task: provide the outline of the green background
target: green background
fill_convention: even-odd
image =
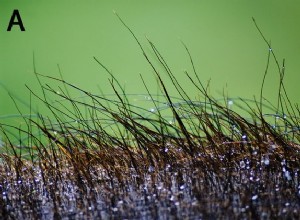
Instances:
[[[120,0],[116,1],[86,0],[53,0],[49,1],[31,0],[1,0],[0,5],[0,118],[1,122],[14,123],[20,118],[8,117],[18,112],[7,92],[29,103],[29,92],[25,84],[39,93],[39,87],[33,72],[33,52],[35,55],[37,71],[42,74],[56,77],[60,76],[56,64],[60,65],[64,79],[88,91],[99,93],[99,86],[104,93],[112,93],[107,74],[93,59],[93,55],[103,62],[115,75],[126,88],[127,93],[141,94],[145,92],[139,74],[142,74],[154,94],[157,90],[156,79],[133,38],[113,13],[115,9],[141,41],[147,52],[151,52],[145,36],[154,42],[183,86],[190,93],[192,98],[196,98],[198,94],[191,86],[182,70],[192,71],[189,60],[180,40],[184,41],[190,50],[200,77],[205,85],[210,80],[210,91],[216,98],[221,97],[224,89],[229,96],[248,98],[258,97],[267,59],[268,49],[255,27],[251,17],[254,17],[267,39],[271,40],[273,49],[279,61],[286,57],[286,75],[285,82],[288,93],[293,103],[299,103],[297,87],[300,81],[299,67],[300,49],[300,2],[295,0],[230,0],[226,1],[206,0],[187,0],[183,1],[171,0]],[[272,61],[263,96],[275,103],[277,95],[279,76]],[[19,9],[26,31],[22,33],[16,25],[10,33],[6,31],[13,9]],[[22,108],[24,113],[28,112],[28,108]],[[33,107],[38,107],[34,101]]]

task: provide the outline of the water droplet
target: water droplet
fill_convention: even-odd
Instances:
[[[183,185],[181,185],[180,188],[182,190],[186,187]]]
[[[268,217],[268,213],[266,212],[262,212],[261,216],[263,220],[264,219],[270,219]]]
[[[274,144],[272,144],[271,147],[272,150],[276,149],[278,147]]]
[[[155,110],[156,109],[152,108],[148,111],[153,112],[155,112]]]
[[[156,169],[152,166],[149,166],[148,171],[149,172],[154,172],[155,170]]]
[[[151,100],[151,97],[147,96],[143,97],[147,100]]]
[[[240,161],[240,168],[243,168],[241,169],[245,168],[246,165],[244,161],[242,161],[244,160]]]
[[[288,181],[292,180],[292,178],[289,171],[285,171],[284,175]]]
[[[268,166],[270,163],[269,157],[267,156],[265,156],[263,161],[266,166]]]
[[[166,169],[167,171],[170,167],[171,169],[171,165],[169,164],[166,165]]]
[[[194,206],[198,205],[198,201],[193,201],[192,204],[192,206]]]
[[[228,103],[228,105],[233,105],[233,101],[231,100],[229,100]]]
[[[258,195],[254,195],[253,197],[252,195],[252,200],[256,200],[258,197]]]

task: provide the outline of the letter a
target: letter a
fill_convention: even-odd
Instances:
[[[18,10],[14,10],[12,15],[8,26],[7,31],[11,31],[12,26],[15,25],[19,25],[19,28],[20,26],[21,31],[25,31],[25,29],[23,25],[21,17]],[[17,18],[17,21],[15,21],[15,18]]]

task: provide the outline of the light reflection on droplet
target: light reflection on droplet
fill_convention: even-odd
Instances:
[[[289,171],[286,170],[284,174],[284,175],[288,181],[292,180],[292,178]]]
[[[147,96],[145,96],[143,97],[147,100],[151,100],[151,97]]]
[[[155,170],[156,169],[152,166],[149,166],[148,171],[149,172],[154,172]]]
[[[271,145],[272,150],[276,149],[278,147],[274,144]]]
[[[258,195],[254,195],[253,197],[252,195],[252,200],[254,200],[258,199]]]
[[[241,169],[245,168],[246,165],[244,161],[242,161],[244,160],[240,161],[240,168],[243,168]]]
[[[268,156],[265,156],[263,160],[263,162],[267,167],[270,163],[270,161]]]

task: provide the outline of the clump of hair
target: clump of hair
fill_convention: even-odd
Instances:
[[[42,75],[34,68],[35,73],[42,91],[41,95],[29,88],[30,95],[45,105],[51,114],[46,116],[36,113],[37,117],[23,116],[26,128],[14,127],[18,134],[19,147],[8,131],[9,125],[0,124],[3,137],[0,168],[0,216],[7,219],[36,218],[48,219],[79,218],[121,218],[140,219],[157,218],[164,219],[170,216],[177,218],[267,218],[299,218],[299,172],[300,162],[299,107],[292,105],[288,97],[283,83],[284,65],[280,66],[271,47],[258,27],[259,32],[269,48],[268,60],[262,83],[260,99],[252,102],[241,99],[230,99],[226,97],[219,101],[209,95],[207,88],[201,81],[188,48],[183,44],[191,63],[193,72],[185,72],[188,80],[199,91],[199,100],[194,100],[187,94],[170,69],[154,43],[147,39],[154,57],[150,58],[133,32],[117,14],[120,20],[132,35],[154,73],[162,92],[161,96],[150,93],[146,82],[141,78],[147,97],[153,106],[150,110],[130,103],[126,93],[116,78],[100,60],[93,58],[110,76],[110,83],[115,95],[114,98],[90,93],[62,79]],[[280,77],[277,107],[263,104],[263,88],[271,57],[276,60]],[[158,69],[159,64],[180,95],[176,98],[170,95]],[[59,82],[58,90],[42,82],[44,78]],[[84,99],[75,98],[70,95],[74,91],[84,94]],[[240,108],[239,113],[229,108],[232,104]],[[264,114],[264,108],[272,110],[273,114]]]

